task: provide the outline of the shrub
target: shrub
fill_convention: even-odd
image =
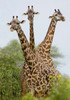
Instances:
[[[70,79],[65,77],[61,77],[63,78],[60,78],[58,82],[56,84],[55,81],[51,89],[51,92],[49,92],[49,100],[70,100]]]
[[[7,56],[3,56],[1,57],[0,55],[0,100],[4,99],[5,97],[5,100],[15,100],[12,98],[19,97],[20,97],[21,86],[20,85],[20,71],[19,67],[17,67],[16,63],[13,59],[13,58]]]

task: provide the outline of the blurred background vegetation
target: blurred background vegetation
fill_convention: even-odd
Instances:
[[[18,64],[16,65],[21,67],[24,62],[24,59],[23,54],[21,48],[21,46],[17,40],[12,40],[6,47],[2,48],[0,48],[0,55],[2,56],[6,56],[14,58],[12,59],[15,60],[15,62]],[[51,51],[51,56],[54,62],[55,69],[58,65],[58,64],[62,64],[60,62],[59,63],[57,59],[60,58],[64,57],[63,56],[59,51],[59,50],[56,46],[52,46]],[[37,51],[38,46],[36,46],[35,48]]]
[[[6,47],[2,48],[0,48],[0,100],[21,100],[21,86],[20,82],[21,68],[24,62],[24,58],[22,52],[21,47],[18,41],[16,40],[12,40]],[[22,100],[70,100],[70,79],[67,77],[62,77],[64,78],[60,79],[58,83],[55,83],[54,81],[53,86],[50,92],[48,93],[49,97],[47,98],[42,98],[42,97],[38,99],[32,96],[32,93],[29,93],[24,96]],[[62,63],[58,61],[58,58],[62,58],[65,57],[61,54],[56,46],[52,46],[51,51],[51,56],[54,62],[54,65],[56,69],[58,65],[59,67],[59,63],[60,64]],[[36,46],[36,50],[38,47],[39,46]]]

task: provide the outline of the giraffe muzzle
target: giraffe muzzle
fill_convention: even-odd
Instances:
[[[13,32],[15,30],[12,28],[10,28],[10,31]]]
[[[62,21],[65,21],[65,17],[62,17]]]

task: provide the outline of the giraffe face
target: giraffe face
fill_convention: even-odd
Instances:
[[[19,22],[18,17],[17,15],[15,19],[13,15],[13,18],[11,22],[6,24],[11,25],[10,30],[13,31],[18,29],[19,25],[25,22],[25,20],[20,21]]]
[[[58,12],[55,8],[55,11],[53,15],[48,18],[52,18],[56,20],[57,21],[65,21],[65,18],[62,14],[58,8]]]
[[[28,15],[28,20],[31,21],[33,20],[34,16],[34,14],[39,14],[39,12],[34,12],[33,6],[32,5],[30,9],[30,6],[28,6],[28,10],[27,13],[22,14],[24,15]]]
[[[28,12],[28,20],[31,20],[29,21],[33,20],[34,14],[33,15],[33,10],[31,8]]]

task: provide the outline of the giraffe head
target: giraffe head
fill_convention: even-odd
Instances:
[[[53,15],[48,17],[54,19],[57,21],[65,21],[65,18],[62,14],[59,9],[57,11],[55,8],[55,11]]]
[[[34,14],[39,14],[39,12],[34,12],[33,6],[32,5],[30,9],[30,6],[28,6],[28,10],[27,13],[23,13],[23,15],[28,15],[28,20],[31,21],[33,20]]]
[[[19,25],[25,22],[25,20],[20,21],[18,20],[18,16],[16,16],[16,19],[13,15],[12,21],[9,23],[7,23],[7,25],[11,25],[10,30],[13,31],[18,29]]]

